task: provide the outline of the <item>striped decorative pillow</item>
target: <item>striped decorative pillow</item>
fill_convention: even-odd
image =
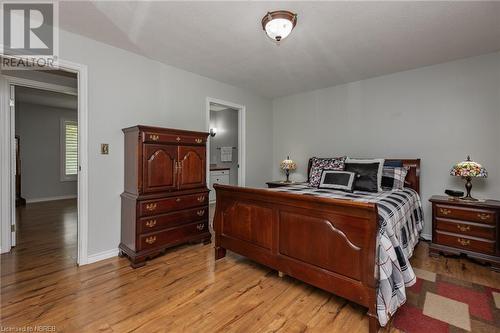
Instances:
[[[384,190],[399,190],[403,189],[405,184],[405,180],[408,170],[406,167],[384,167],[382,177],[382,186]]]

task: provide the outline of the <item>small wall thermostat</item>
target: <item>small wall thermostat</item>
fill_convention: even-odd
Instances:
[[[106,155],[110,154],[109,153],[109,144],[101,144],[101,154]]]

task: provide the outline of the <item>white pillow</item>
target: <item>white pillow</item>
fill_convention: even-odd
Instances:
[[[375,163],[379,163],[379,165],[377,173],[377,182],[378,192],[383,191],[382,186],[383,166],[384,168],[385,159],[358,159],[350,158],[348,157],[345,162],[346,163],[359,163],[364,164],[364,163],[368,164]]]

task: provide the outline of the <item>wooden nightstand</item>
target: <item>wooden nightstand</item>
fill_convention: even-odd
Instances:
[[[432,204],[432,242],[430,246],[430,255],[434,256],[438,256],[440,252],[444,254],[465,254],[469,257],[484,262],[490,263],[493,270],[500,271],[500,201],[493,200],[479,201],[466,201],[458,199],[451,199],[445,196],[433,196],[429,200]]]
[[[293,182],[288,182],[288,183],[284,181],[271,181],[266,183],[268,187],[269,188],[273,188],[287,186],[292,185],[295,183]]]

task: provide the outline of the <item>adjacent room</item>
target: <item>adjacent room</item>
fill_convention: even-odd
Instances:
[[[12,94],[10,110],[13,116],[11,120],[14,130],[15,169],[14,186],[10,188],[15,199],[15,212],[11,221],[11,257],[5,257],[2,266],[4,273],[11,273],[39,267],[75,267],[77,263],[77,231],[78,227],[77,208],[78,186],[77,182],[78,164],[78,121],[76,83],[75,77],[72,73],[52,72],[46,73],[40,72],[26,73],[12,72],[10,77],[13,83],[9,87]],[[64,83],[61,87],[52,82]]]
[[[215,103],[210,103],[210,123],[209,127],[210,162],[210,184],[209,188],[211,191],[209,197],[211,203],[215,203],[215,192],[213,189],[213,184],[234,185],[239,185],[240,178],[239,163],[238,157],[239,153],[239,142],[241,137],[239,134],[239,110],[223,105]]]
[[[17,332],[383,332],[500,332],[500,27],[500,1],[474,1],[19,1],[1,3],[3,28],[0,57],[0,331]]]

